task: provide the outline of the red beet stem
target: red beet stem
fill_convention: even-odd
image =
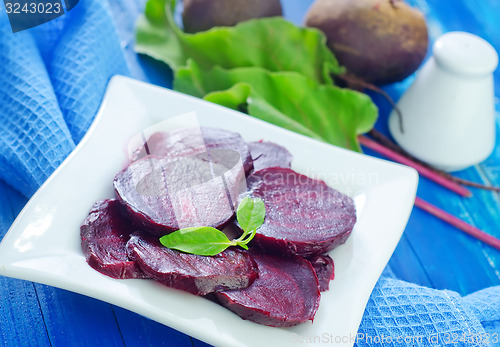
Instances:
[[[415,205],[438,218],[452,225],[470,235],[478,239],[499,250],[500,250],[500,239],[498,239],[493,236],[488,234],[477,228],[454,216],[425,201],[418,197],[416,197],[415,201]]]
[[[431,170],[403,156],[364,136],[359,136],[358,138],[361,144],[366,147],[373,150],[378,153],[385,156],[390,159],[400,163],[414,168],[423,176],[464,197],[471,197],[473,192],[437,174]]]

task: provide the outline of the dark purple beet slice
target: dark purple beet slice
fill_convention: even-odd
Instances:
[[[152,155],[158,157],[168,157],[172,158],[185,157],[208,151],[209,152],[214,149],[231,149],[236,151],[240,154],[241,160],[245,173],[249,173],[253,169],[253,164],[247,144],[238,133],[216,128],[201,127],[202,142],[200,138],[200,133],[198,128],[186,128],[178,129],[166,132],[157,132],[151,135],[146,141],[146,145],[139,147],[133,154],[131,160],[134,161],[148,155]]]
[[[306,257],[325,253],[346,241],[352,230],[356,221],[356,212],[354,203],[351,198],[328,186],[323,181],[315,180],[285,168],[267,168],[255,172],[248,177],[247,183],[250,196],[260,198],[264,201],[266,209],[266,215],[264,223],[257,231],[256,235],[250,244],[270,253],[294,254]]]
[[[100,272],[111,277],[120,279],[131,278],[148,278],[138,266],[131,260],[127,256],[126,244],[129,239],[130,235],[134,230],[131,228],[130,223],[122,214],[122,208],[116,200],[104,200],[95,203],[87,217],[80,228],[82,249],[88,263],[91,267]]]
[[[157,238],[151,235],[139,232],[132,235],[127,245],[128,254],[141,268],[147,274],[152,278],[167,286],[186,291],[196,295],[205,295],[212,292],[230,289],[247,288],[258,276],[258,269],[252,257],[247,253],[232,249],[227,249],[218,255],[210,257],[184,253],[162,246]]]
[[[274,255],[251,252],[252,256],[259,267],[259,276],[249,288],[238,290],[231,290],[215,293],[218,302],[244,319],[269,326],[280,327],[294,326],[313,319],[319,305],[320,297],[317,278],[310,262],[298,256],[286,257],[279,257]]]
[[[149,156],[136,161],[117,174],[114,180],[114,187],[118,198],[123,203],[132,219],[139,225],[156,235],[160,236],[183,227],[206,226],[221,228],[230,220],[234,213],[234,204],[245,178],[242,170],[232,171],[220,164],[214,163],[207,159],[206,153],[194,156],[172,160],[166,158],[160,159]]]
[[[329,289],[329,282],[334,279],[334,264],[333,260],[330,256],[326,255],[318,255],[307,259],[311,262],[311,263],[316,273],[319,283],[319,287],[321,292],[325,291]]]
[[[273,167],[277,167],[290,168],[293,157],[291,153],[285,148],[277,144],[270,142],[261,141],[255,142],[248,143],[249,150],[253,160],[254,172],[265,168]]]

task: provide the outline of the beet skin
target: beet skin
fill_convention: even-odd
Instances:
[[[391,83],[402,80],[410,75],[419,67],[426,55],[428,47],[428,31],[425,18],[422,12],[400,0],[317,0],[310,8],[306,16],[306,26],[318,28],[325,33],[328,45],[341,65],[347,69],[348,74],[356,76],[366,82],[379,85]]]

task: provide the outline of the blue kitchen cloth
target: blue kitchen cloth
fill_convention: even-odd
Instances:
[[[53,21],[28,31],[13,34],[4,17],[0,25],[0,238],[4,235],[25,199],[30,197],[75,147],[91,124],[103,96],[108,80],[113,74],[129,74],[122,43],[118,34],[107,2],[103,0],[83,0],[67,14]],[[464,297],[450,291],[436,290],[401,281],[384,274],[378,282],[369,300],[358,334],[350,337],[336,336],[309,337],[314,341],[333,342],[349,339],[359,346],[483,346],[498,342],[500,338],[500,287],[492,287]],[[128,18],[123,13],[120,18]]]
[[[500,346],[500,286],[488,288],[464,297],[452,291],[433,289],[402,281],[394,278],[382,276],[375,287],[368,302],[358,333],[355,339],[356,346]]]
[[[26,196],[31,196],[70,152],[81,139],[90,125],[101,101],[108,79],[115,74],[128,74],[128,70],[114,25],[106,1],[86,0],[65,15],[35,29],[13,34],[6,20],[5,11],[0,27],[0,178]]]

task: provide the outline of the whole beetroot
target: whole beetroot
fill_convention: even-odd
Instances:
[[[207,30],[216,26],[232,26],[240,22],[255,18],[278,16],[282,16],[282,9],[280,0],[184,0],[184,8],[183,17],[184,31],[192,33]]]
[[[426,54],[428,46],[428,35],[426,22],[422,13],[400,0],[317,0],[312,6],[306,16],[306,26],[315,27],[326,33],[328,45],[342,65],[346,67],[349,73],[367,82],[380,85],[400,81],[414,72],[422,62]]]

